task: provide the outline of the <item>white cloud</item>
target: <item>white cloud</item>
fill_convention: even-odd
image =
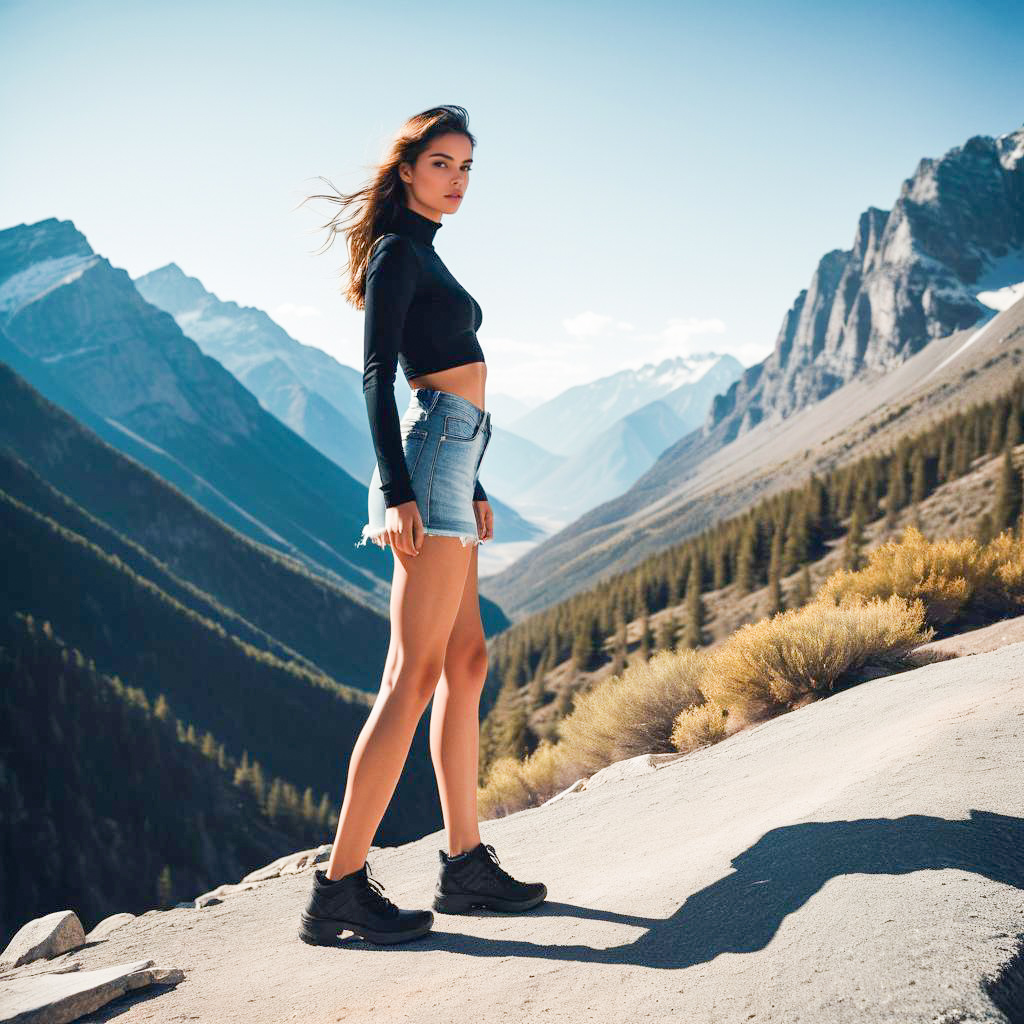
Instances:
[[[575,337],[592,337],[606,333],[607,328],[613,323],[612,317],[590,311],[586,311],[575,316],[566,318],[562,322],[565,329],[568,334]]]

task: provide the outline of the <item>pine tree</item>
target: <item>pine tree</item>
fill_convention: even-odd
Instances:
[[[912,460],[912,472],[911,501],[914,505],[920,503],[927,495],[926,467],[924,454],[920,442],[915,448]]]
[[[755,547],[755,539],[753,523],[749,521],[741,533],[736,563],[736,589],[739,594],[746,594],[753,590],[756,552]]]
[[[783,602],[780,577],[782,556],[781,531],[777,528],[773,537],[768,572],[768,588],[766,614],[769,618],[783,609]]]
[[[982,444],[982,426],[981,417],[978,410],[974,409],[970,415],[970,448],[969,453],[972,460],[982,453],[983,449]]]
[[[1004,450],[1000,475],[990,521],[990,529],[994,535],[1009,527],[1014,527],[1021,510],[1021,472],[1014,466],[1011,449],[1008,445]]]
[[[699,574],[692,571],[688,581],[686,598],[687,618],[683,641],[683,646],[693,649],[703,644],[703,628],[705,620],[705,610],[701,592]]]
[[[987,449],[987,454],[994,456],[1004,447],[1005,431],[1004,424],[1005,410],[997,408],[991,418],[991,423],[990,432]]]
[[[594,631],[591,616],[583,613],[578,620],[574,634],[572,650],[572,658],[575,671],[580,672],[587,671],[591,668],[596,652],[593,640]]]
[[[491,722],[492,735],[488,737],[489,752],[493,761],[503,756],[521,757],[526,744],[527,716],[515,677],[512,672],[506,672],[493,709],[488,717]]]
[[[782,557],[781,575],[788,575],[807,559],[809,553],[806,504],[802,503],[796,506],[788,522],[786,539]]]
[[[284,791],[282,781],[279,777],[275,777],[269,789],[267,796],[266,809],[266,813],[271,822],[275,824],[279,823],[283,814],[284,806]]]
[[[946,483],[949,479],[952,460],[952,441],[947,427],[944,431],[940,442],[939,455],[937,470],[937,480],[940,485]]]
[[[828,495],[824,484],[816,474],[812,474],[807,484],[805,506],[808,535],[812,542],[819,542],[830,525]]]
[[[671,650],[675,649],[676,643],[677,623],[675,614],[671,610],[662,616],[659,625],[656,642],[656,650]]]
[[[302,817],[305,823],[311,826],[316,824],[318,819],[318,815],[312,787],[307,786],[303,793],[302,804]]]
[[[251,767],[250,776],[250,788],[257,802],[261,807],[265,807],[266,791],[266,787],[263,770],[262,766],[258,760],[254,760]]]
[[[845,538],[843,556],[843,567],[854,572],[861,568],[863,543],[864,541],[860,505],[855,506],[851,515],[849,527]]]
[[[649,660],[653,643],[653,638],[650,626],[649,615],[643,614],[641,621],[641,630],[639,652],[640,658],[645,661]]]
[[[803,607],[811,598],[812,588],[808,563],[805,562],[802,567],[795,587],[793,592],[791,605],[795,608]]]
[[[953,462],[952,474],[954,478],[961,478],[969,472],[970,460],[962,421],[957,426],[954,437]]]
[[[619,610],[617,620],[617,625],[614,642],[614,651],[612,669],[612,675],[619,675],[625,669],[627,662],[628,645],[627,640],[627,626],[624,615]]]
[[[505,754],[517,758],[521,758],[527,753],[529,745],[529,729],[527,716],[521,701],[517,701],[513,706],[505,723],[503,749]]]
[[[716,534],[713,550],[713,588],[717,590],[722,588],[726,585],[728,578],[727,548],[723,538]]]
[[[907,497],[905,471],[902,450],[897,450],[891,457],[889,461],[889,471],[886,502],[886,524],[890,529],[896,526],[898,512],[905,506]]]
[[[1021,393],[1019,388],[1015,389],[1007,421],[1005,443],[1012,447],[1020,443],[1021,435]]]
[[[235,770],[233,781],[235,786],[244,787],[249,783],[251,771],[247,749],[244,749],[240,760]]]
[[[544,704],[545,690],[545,675],[543,671],[543,664],[541,664],[531,680],[528,690],[528,701],[531,709],[536,709],[540,707]]]

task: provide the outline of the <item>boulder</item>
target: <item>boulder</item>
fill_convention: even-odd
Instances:
[[[16,967],[41,958],[49,959],[82,946],[86,941],[84,929],[76,913],[71,910],[62,910],[30,921],[21,927],[0,956],[0,970]]]

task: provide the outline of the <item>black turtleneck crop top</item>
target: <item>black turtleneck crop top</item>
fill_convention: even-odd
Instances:
[[[385,502],[388,508],[415,499],[402,446],[400,419],[394,395],[394,382],[399,361],[407,380],[425,374],[485,359],[475,333],[482,321],[482,309],[449,272],[434,249],[432,240],[442,224],[401,205],[387,232],[376,239],[367,265],[365,287],[364,354],[363,389]],[[486,494],[478,480],[472,499],[486,500]]]

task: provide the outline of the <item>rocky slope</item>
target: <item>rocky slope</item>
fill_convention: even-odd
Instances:
[[[314,862],[327,848],[297,854],[181,908],[106,923],[86,938],[63,911],[12,943],[11,960],[35,947],[57,955],[0,973],[0,1018],[44,995],[47,982],[75,983],[110,985],[108,972],[118,966],[133,992],[78,1018],[85,1022],[193,1019],[264,1024],[294,1019],[312,1022],[414,1019],[429,1024],[468,1019],[484,1022],[550,1017],[569,1022],[678,1019],[709,1023],[827,1021],[837,1024],[1017,1021],[1024,1012],[1024,820],[1020,816],[1024,747],[1024,643],[872,680],[680,758],[641,756],[611,767],[544,805],[482,824],[482,833],[514,875],[548,882],[549,900],[525,915],[437,916],[433,932],[414,943],[383,949],[348,941],[343,948],[306,947],[295,934]],[[371,851],[371,867],[400,906],[429,906],[443,835],[438,832],[401,847]],[[46,939],[57,929],[64,939],[56,948]]]

